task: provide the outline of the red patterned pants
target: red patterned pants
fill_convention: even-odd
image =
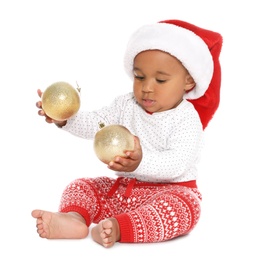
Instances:
[[[201,195],[196,186],[195,181],[183,183],[175,183],[161,184],[141,182],[134,179],[122,178],[115,179],[106,177],[100,177],[96,178],[83,178],[75,180],[67,186],[62,195],[59,212],[69,212],[74,211],[80,213],[85,219],[88,226],[92,223],[97,223],[106,218],[112,217],[116,218],[120,226],[121,238],[120,242],[137,243],[165,241],[188,233],[194,228],[198,221],[200,216],[200,209]]]

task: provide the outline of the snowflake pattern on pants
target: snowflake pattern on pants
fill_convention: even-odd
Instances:
[[[129,242],[140,243],[165,241],[189,233],[196,225],[200,216],[200,207],[201,195],[197,188],[192,188],[181,185],[169,183],[164,184],[148,183],[137,181],[132,182],[132,179],[126,178],[122,178],[114,179],[106,177],[100,177],[96,178],[83,178],[75,180],[67,186],[62,195],[59,211],[64,212],[74,211],[80,213],[85,219],[88,226],[93,223],[97,223],[106,218],[113,217],[117,219],[120,226],[121,236],[121,242]],[[113,193],[109,195],[107,194],[117,185]],[[124,196],[128,192],[130,196]]]

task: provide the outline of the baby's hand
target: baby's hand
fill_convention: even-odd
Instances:
[[[125,157],[117,156],[115,157],[113,161],[109,162],[108,167],[110,169],[115,171],[130,172],[136,170],[140,163],[142,159],[142,149],[140,143],[140,141],[138,137],[134,136],[134,143],[135,143],[134,147],[134,151],[125,151]]]
[[[45,117],[45,121],[48,123],[54,123],[58,126],[61,127],[65,125],[66,123],[66,121],[57,121],[47,116],[43,109],[42,108],[42,102],[41,100],[37,102],[36,103],[36,107],[39,108],[38,113],[40,116],[44,116]],[[37,91],[39,97],[41,98],[43,92],[39,89]]]

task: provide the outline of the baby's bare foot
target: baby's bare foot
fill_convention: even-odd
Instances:
[[[84,218],[79,214],[75,212],[65,213],[55,213],[47,211],[39,210],[32,210],[31,216],[37,219],[36,224],[37,222],[37,231],[40,237],[50,239],[77,239],[84,238],[88,235],[89,229],[85,223]]]
[[[120,240],[120,231],[118,223],[116,219],[114,218],[110,218],[102,221],[94,227],[92,229],[91,233],[93,240],[107,248],[112,247],[115,243],[116,242]]]

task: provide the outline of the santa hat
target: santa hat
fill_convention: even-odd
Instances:
[[[135,56],[139,53],[146,50],[160,50],[168,53],[180,60],[193,78],[196,84],[194,88],[185,94],[185,99],[188,99],[194,106],[198,112],[204,129],[211,119],[218,107],[220,98],[221,70],[219,61],[219,57],[222,45],[222,36],[218,33],[204,29],[186,22],[178,20],[167,20],[153,24],[145,25],[140,28],[131,36],[125,53],[124,62],[126,72],[133,78],[133,65]]]

